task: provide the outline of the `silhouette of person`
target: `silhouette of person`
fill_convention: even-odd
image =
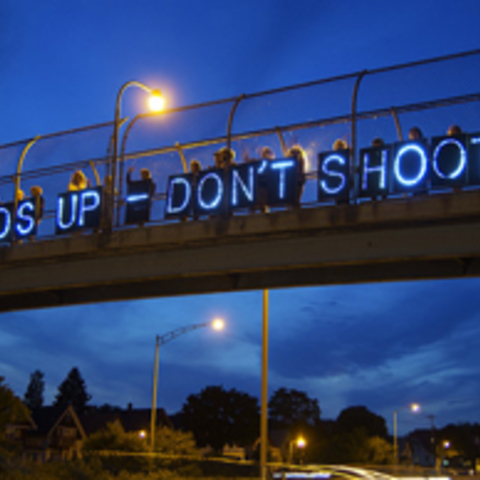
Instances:
[[[72,174],[70,182],[68,186],[68,191],[77,191],[84,190],[90,187],[91,186],[90,182],[85,175],[82,170],[77,170]]]
[[[296,186],[295,199],[293,204],[294,208],[299,208],[301,199],[303,192],[306,180],[305,170],[306,166],[306,154],[300,145],[295,145],[289,149],[287,153],[287,157],[295,159],[296,163]]]

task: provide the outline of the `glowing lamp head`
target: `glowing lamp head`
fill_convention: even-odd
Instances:
[[[446,449],[448,449],[450,446],[451,445],[449,441],[448,440],[444,440],[446,441],[443,441],[443,447]]]
[[[139,438],[143,439],[146,438],[146,432],[145,430],[141,430],[140,432],[139,430],[138,436],[139,434]]]
[[[159,90],[152,90],[151,94],[149,98],[149,107],[151,111],[155,112],[159,112],[163,110],[165,106],[165,98],[164,98]]]
[[[411,411],[415,413],[420,411],[420,405],[416,403],[412,403],[410,407]]]
[[[305,448],[306,444],[306,440],[302,437],[301,436],[297,438],[296,443],[297,448]]]
[[[218,318],[219,319],[216,319],[211,322],[211,326],[213,329],[218,331],[223,330],[224,326],[224,322],[223,320]]]

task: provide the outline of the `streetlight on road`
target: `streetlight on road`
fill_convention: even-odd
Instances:
[[[306,447],[307,443],[305,439],[300,435],[295,439],[290,441],[289,444],[289,464],[291,464],[293,460],[294,452],[294,448],[298,450],[304,449]]]
[[[117,95],[116,100],[114,122],[113,145],[113,160],[110,174],[112,182],[110,196],[111,194],[111,204],[109,207],[111,210],[111,215],[110,217],[113,221],[113,213],[115,201],[115,189],[117,172],[118,154],[118,147],[119,131],[121,124],[121,102],[123,94],[128,87],[135,86],[150,94],[148,103],[151,111],[160,112],[165,107],[165,100],[159,89],[154,89],[140,82],[132,80],[125,83],[120,89]]]
[[[404,410],[408,409],[413,412],[415,413],[419,411],[420,409],[420,405],[416,403],[413,403],[409,405],[401,408],[395,411],[394,412],[394,465],[397,465],[398,461],[398,454],[397,433],[397,418],[398,412]]]
[[[178,337],[191,331],[206,327],[210,327],[218,332],[224,328],[224,321],[217,318],[210,322],[191,325],[178,328],[167,333],[161,336],[157,335],[156,339],[154,365],[153,388],[151,414],[151,426],[150,430],[151,440],[150,438],[152,452],[154,451],[155,441],[155,430],[157,407],[157,397],[159,362],[159,347],[173,340]]]

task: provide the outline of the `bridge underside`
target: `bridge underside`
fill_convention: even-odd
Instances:
[[[0,312],[24,309],[142,298],[298,286],[467,277],[480,275],[480,191],[467,192],[365,203],[357,205],[338,205],[262,214],[135,228],[113,232],[69,237],[5,247],[0,250]]]

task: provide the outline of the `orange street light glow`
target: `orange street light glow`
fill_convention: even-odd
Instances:
[[[163,110],[165,106],[165,98],[164,98],[159,90],[153,90],[150,96],[148,101],[149,103],[149,108],[154,112],[159,112]]]
[[[296,441],[296,444],[298,448],[304,448],[306,445],[306,441],[303,437],[299,437]]]
[[[211,325],[213,329],[219,331],[223,329],[224,327],[224,321],[221,319],[216,319],[212,321]]]

